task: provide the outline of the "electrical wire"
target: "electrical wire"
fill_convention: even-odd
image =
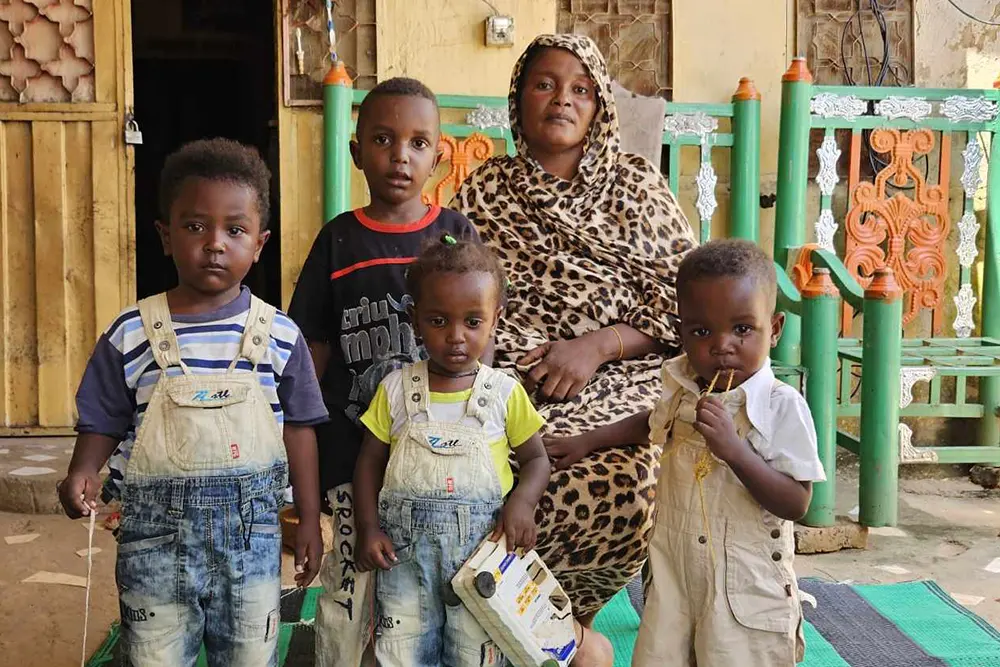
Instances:
[[[490,7],[493,12],[493,16],[499,16],[500,13],[496,6],[489,0],[480,0],[485,4]]]
[[[961,7],[953,0],[947,0],[955,9],[968,18],[979,23],[990,26],[1000,27],[1000,23],[982,19],[972,14]]]
[[[883,86],[888,75],[892,74],[898,85],[899,77],[892,72],[887,24],[883,9],[878,0],[868,0],[868,8],[878,27],[882,45],[882,56],[877,73],[873,73],[867,42],[864,32],[864,23],[863,19],[866,9],[863,4],[863,0],[858,0],[856,9],[846,23],[842,32],[840,44],[841,52],[841,61],[844,71],[844,76],[850,86],[859,85],[852,74],[847,61],[846,39],[849,30],[856,20],[857,28],[857,40],[861,45],[865,62],[867,86]],[[870,146],[871,130],[862,130],[862,144],[874,176],[888,165]],[[929,160],[927,155],[923,155],[925,178],[929,172]],[[894,187],[899,190],[913,190],[915,186]]]

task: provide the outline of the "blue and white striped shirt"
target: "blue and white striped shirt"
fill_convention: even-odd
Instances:
[[[77,392],[78,432],[106,435],[121,441],[109,462],[110,476],[105,486],[106,496],[117,497],[135,437],[160,374],[142,325],[137,305],[124,310],[99,339]],[[257,366],[261,387],[271,405],[279,424],[312,425],[325,422],[328,418],[308,348],[297,326],[280,311],[274,318],[268,351]],[[215,311],[196,315],[172,315],[171,319],[177,336],[181,357],[193,374],[224,374],[234,358],[238,356],[250,303],[250,291],[244,288],[235,300]],[[241,358],[236,367],[237,371],[252,371],[251,362]],[[178,367],[168,369],[168,375],[178,375],[183,371]]]

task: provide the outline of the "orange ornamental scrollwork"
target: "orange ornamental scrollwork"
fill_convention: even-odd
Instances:
[[[941,301],[946,275],[946,264],[943,251],[951,226],[948,211],[947,184],[927,185],[925,175],[914,164],[914,158],[930,153],[934,147],[934,134],[926,129],[903,131],[895,129],[878,129],[872,132],[870,142],[874,152],[889,156],[889,164],[878,173],[874,183],[860,182],[854,187],[845,226],[846,236],[845,266],[863,287],[867,287],[876,269],[887,267],[891,268],[904,292],[903,324],[911,322],[923,308],[933,310],[935,332],[939,327]],[[846,334],[850,326],[852,311],[845,305],[843,325]]]
[[[422,199],[425,204],[443,206],[447,204],[446,193],[450,196],[470,174],[474,160],[480,163],[490,158],[494,151],[494,143],[487,137],[477,132],[462,140],[448,135],[441,135],[438,146],[441,164],[448,164],[448,171],[433,187],[430,192],[423,192]]]
[[[811,254],[813,250],[822,248],[817,244],[806,244],[800,248],[799,253],[789,268],[790,279],[793,284],[800,293],[811,279],[813,271],[813,264],[811,260]]]

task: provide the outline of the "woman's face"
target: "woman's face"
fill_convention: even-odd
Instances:
[[[522,79],[519,104],[520,122],[524,138],[530,150],[535,153],[554,154],[581,147],[586,139],[597,108],[595,85],[582,62],[572,53],[564,49],[548,47],[536,54],[528,66]]]

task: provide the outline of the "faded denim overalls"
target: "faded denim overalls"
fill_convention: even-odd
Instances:
[[[401,369],[407,421],[391,451],[379,500],[380,525],[393,543],[398,561],[391,570],[377,572],[377,597],[376,658],[380,667],[486,667],[503,664],[503,655],[451,589],[450,581],[464,562],[491,531],[503,503],[500,483],[484,430],[492,403],[501,399],[501,387],[515,380],[500,371],[484,366],[479,369],[463,419],[457,423],[437,422],[432,414],[426,361]]]
[[[651,442],[666,442],[657,490],[654,528],[649,547],[650,587],[632,663],[636,667],[792,667],[803,651],[800,632],[801,611],[796,579],[792,563],[794,551],[793,525],[762,508],[727,464],[714,460],[699,486],[698,469],[706,460],[707,444],[693,426],[699,396],[665,377],[676,388],[673,396],[658,403],[650,418]],[[741,386],[717,395],[732,417],[738,435],[745,440],[753,427],[747,415],[745,394]]]
[[[122,514],[116,571],[122,619],[122,637],[128,663],[137,667],[193,667],[203,640],[210,665],[238,667],[277,665],[276,644],[279,622],[281,540],[277,511],[287,480],[287,459],[279,424],[260,386],[256,366],[266,357],[275,309],[253,296],[238,355],[226,372],[195,376],[181,359],[165,294],[138,303],[144,330],[161,373],[147,407],[126,468],[122,493]],[[234,370],[240,358],[250,361],[253,371]]]

